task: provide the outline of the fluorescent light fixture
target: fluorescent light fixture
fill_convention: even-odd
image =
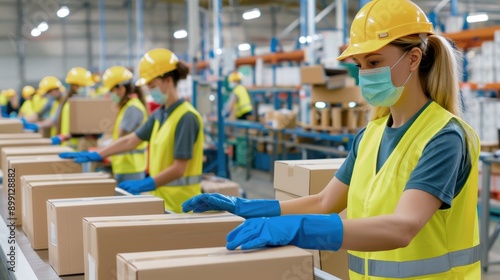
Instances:
[[[48,30],[48,24],[45,22],[41,22],[38,26],[37,28],[42,32],[44,32]]]
[[[68,7],[64,6],[63,6],[57,11],[57,15],[59,18],[63,18],[69,15],[70,13],[70,11]]]
[[[306,37],[302,36],[299,38],[299,42],[302,44],[305,44],[306,42]]]
[[[254,18],[258,18],[262,15],[261,14],[260,10],[256,8],[256,9],[249,10],[244,12],[242,16],[243,19],[247,20],[256,19]]]
[[[467,17],[467,21],[468,23],[483,22],[488,20],[488,15],[485,13],[480,13],[476,14],[472,14],[468,16]]]
[[[353,108],[356,107],[357,103],[355,102],[349,102],[348,104],[349,108]]]
[[[222,48],[221,50],[220,48],[216,50],[215,53],[215,54],[220,55],[222,54]]]
[[[326,108],[326,103],[324,102],[316,102],[315,105],[315,107],[321,109]]]
[[[212,103],[215,99],[215,95],[211,94],[210,96],[209,94],[209,99]]]
[[[35,28],[31,31],[31,35],[34,37],[37,37],[41,35],[41,31],[37,28]]]
[[[179,39],[186,38],[188,34],[186,30],[182,29],[183,30],[179,30],[175,32],[174,33],[174,38]]]
[[[310,43],[311,43],[313,39],[312,38],[311,36],[307,36],[306,39],[307,42]]]
[[[250,44],[246,43],[242,43],[244,44],[240,44],[238,47],[239,51],[247,51],[251,49],[251,48]]]

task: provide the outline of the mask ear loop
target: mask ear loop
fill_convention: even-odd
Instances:
[[[390,68],[392,71],[393,67],[394,67],[404,58],[409,51],[409,50],[405,52],[400,58],[401,59],[397,59],[399,60],[392,66]]]

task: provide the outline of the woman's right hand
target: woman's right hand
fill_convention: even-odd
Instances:
[[[81,151],[83,152],[64,152],[59,154],[59,157],[66,159],[74,159],[75,163],[97,162],[103,161],[103,159],[98,152],[93,151],[95,152]]]

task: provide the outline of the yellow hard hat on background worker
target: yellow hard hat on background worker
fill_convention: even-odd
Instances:
[[[74,67],[68,71],[65,81],[65,82],[70,85],[83,86],[81,87],[91,86],[95,84],[93,77],[90,71],[82,67]]]
[[[140,61],[139,67],[139,71],[140,77],[136,83],[137,86],[142,86],[147,84],[153,80],[153,79],[161,76],[176,69],[177,64],[178,60],[177,56],[168,49],[162,49],[158,48],[147,52]]]
[[[24,88],[23,86],[22,92],[22,96],[24,99],[28,99],[29,98],[35,94],[35,90],[34,87],[30,86],[25,86]]]
[[[103,89],[107,92],[108,92],[116,86],[122,83],[129,81],[133,78],[133,73],[124,67],[120,66],[112,66],[105,71],[103,75],[102,80]]]
[[[359,11],[351,25],[350,38],[349,46],[345,50],[337,59],[341,60],[354,55],[376,51],[398,38],[414,34],[434,34],[432,23],[429,22],[425,14],[420,8],[410,1],[391,1],[389,8],[387,3],[380,3],[385,1],[374,0],[369,2]]]
[[[33,100],[33,96],[35,93],[35,89],[31,86],[24,86],[22,90],[22,96],[24,100],[19,110],[19,112],[18,116],[20,117],[24,117],[36,114],[37,113],[35,104],[35,100]]]
[[[64,87],[60,81],[60,80],[53,76],[46,76],[40,81],[38,89],[38,93],[43,96],[52,90],[57,89],[62,92],[64,92]]]
[[[230,82],[241,81],[243,78],[243,74],[239,72],[235,71],[230,74],[228,78],[228,82]]]

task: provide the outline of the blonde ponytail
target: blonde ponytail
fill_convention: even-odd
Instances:
[[[422,57],[419,68],[419,73],[420,81],[425,93],[428,97],[453,114],[457,116],[461,116],[461,111],[459,99],[459,76],[462,72],[459,62],[459,54],[448,41],[444,37],[437,35],[430,35],[424,42],[421,37],[415,35],[411,35],[394,40],[391,44],[400,47],[405,51],[410,50],[416,46],[422,50]],[[389,107],[381,107],[377,106],[372,109],[371,118],[373,120],[386,116],[390,113]]]

